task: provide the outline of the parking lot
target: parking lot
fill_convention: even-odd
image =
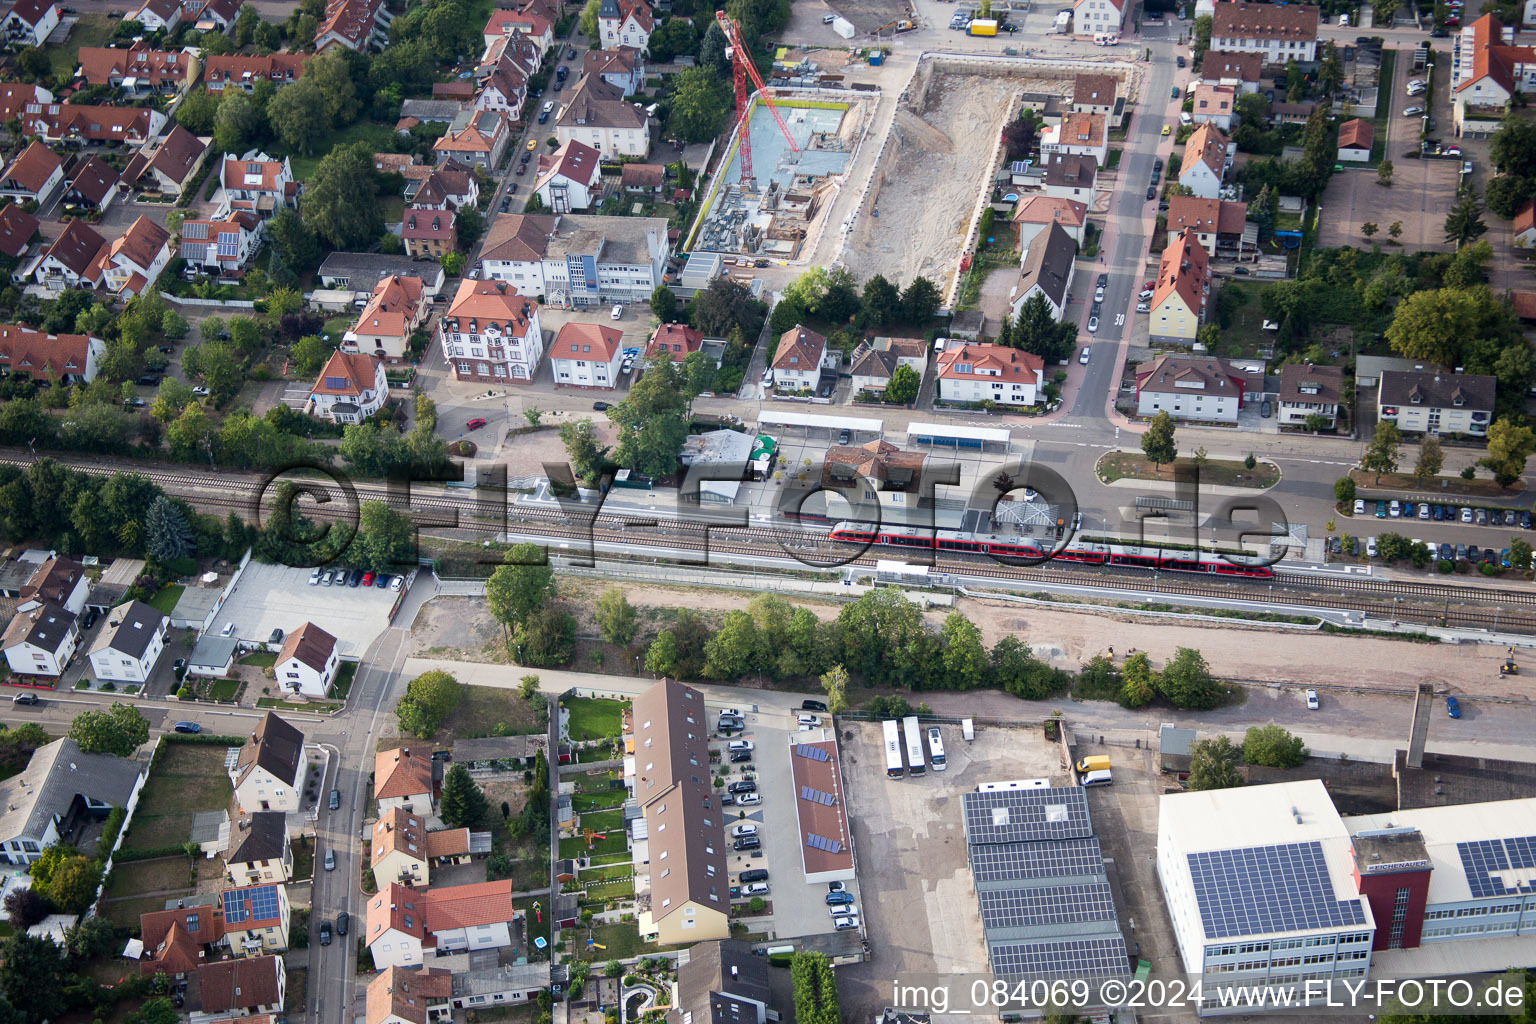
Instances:
[[[310,621],[337,638],[339,654],[344,658],[360,656],[389,625],[389,613],[400,593],[389,589],[337,586],[309,587],[311,569],[262,564],[252,560],[209,628],[218,633],[232,622],[236,638],[251,643],[265,643],[276,628],[289,633]]]
[[[769,872],[768,915],[747,919],[749,930],[782,939],[834,931],[834,920],[825,901],[828,889],[825,883],[806,883],[799,843],[800,832],[790,760],[792,744],[832,738],[827,730],[798,731],[793,713],[757,712],[752,705],[734,705],[745,717],[746,730],[729,738],[753,742],[753,761],[731,764],[725,737],[714,744],[723,752],[717,774],[724,773],[728,784],[742,780],[749,767],[757,782],[761,804],[728,807],[724,827],[731,886],[740,886],[739,875],[743,870],[764,869]],[[756,824],[762,848],[751,851],[734,851],[732,832],[743,823]],[[864,913],[857,882],[843,883],[855,898],[854,906]],[[722,708],[710,703],[710,713],[715,716]],[[751,898],[742,896],[734,903],[743,905]]]

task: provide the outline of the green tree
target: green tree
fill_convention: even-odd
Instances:
[[[594,617],[600,633],[609,642],[626,645],[632,641],[636,633],[637,613],[620,588],[610,587],[600,594],[593,607]]]
[[[295,372],[307,378],[318,374],[333,351],[332,347],[318,335],[306,335],[298,340],[294,345],[291,352],[292,361]]]
[[[1145,652],[1137,652],[1128,656],[1121,671],[1121,681],[1120,704],[1130,708],[1137,708],[1145,706],[1156,696],[1158,679]]]
[[[1488,182],[1484,196],[1487,209],[1496,215],[1506,220],[1512,219],[1521,207],[1532,195],[1534,181],[1502,174]]]
[[[711,678],[730,680],[740,678],[760,662],[761,647],[755,621],[746,611],[737,610],[726,613],[720,628],[705,645],[705,674]]]
[[[1353,480],[1347,476],[1336,479],[1333,490],[1336,500],[1340,505],[1348,505],[1356,499],[1357,488]]]
[[[365,572],[382,573],[401,573],[418,563],[417,529],[409,514],[394,510],[385,500],[362,501],[359,511],[358,527],[347,550],[347,559],[356,568]]]
[[[803,951],[793,954],[790,966],[796,1024],[839,1024],[841,1019],[837,983],[829,961],[823,953]]]
[[[1489,152],[1492,166],[1501,174],[1520,179],[1536,178],[1536,125],[1512,107],[1492,138]]]
[[[150,507],[145,522],[146,550],[152,559],[162,563],[187,557],[195,551],[192,532],[181,507],[162,493]]]
[[[1398,354],[1408,358],[1447,365],[1458,365],[1464,339],[1474,337],[1483,314],[1478,296],[1471,292],[1453,287],[1413,292],[1399,303],[1386,333],[1387,340]]]
[[[597,443],[592,424],[588,418],[564,422],[559,429],[560,437],[569,458],[572,470],[577,479],[595,483],[604,467],[609,449]]]
[[[1368,239],[1372,238],[1379,230],[1379,226],[1375,223],[1371,221],[1367,221],[1362,224],[1360,229],[1362,234]]]
[[[23,933],[10,936],[0,947],[0,993],[11,1007],[24,1008],[27,1015],[24,1019],[34,1021],[54,1019],[62,1015],[67,1006],[67,993],[75,979],[63,950],[49,938],[31,936]]]
[[[1398,464],[1401,435],[1395,423],[1383,420],[1378,422],[1372,439],[1361,461],[1362,469],[1376,473],[1376,483],[1380,482],[1381,473],[1394,473]]]
[[[1309,752],[1301,740],[1279,725],[1271,724],[1260,727],[1250,727],[1247,731],[1241,748],[1243,760],[1251,765],[1285,768],[1299,767],[1305,760]]]
[[[1200,64],[1204,54],[1210,48],[1213,18],[1209,15],[1201,15],[1194,20],[1194,34],[1193,61],[1196,66]]]
[[[824,297],[830,285],[827,269],[820,266],[813,266],[804,271],[785,287],[780,302],[791,302],[809,312],[817,312],[821,301]]]
[[[41,48],[33,46],[28,46],[21,49],[16,58],[18,70],[25,76],[40,83],[50,78],[52,74],[52,63],[46,52]]]
[[[766,313],[766,306],[753,298],[749,289],[729,277],[718,277],[706,289],[696,295],[693,304],[693,327],[708,337],[728,337],[733,330],[739,329],[744,337],[755,338],[763,323]]]
[[[614,405],[606,414],[618,429],[618,445],[614,458],[620,465],[655,479],[672,473],[679,465],[678,455],[688,431],[690,396],[685,393],[680,366],[665,358],[654,364],[630,389],[625,399]]]
[[[440,817],[450,828],[473,827],[482,822],[489,812],[489,804],[484,794],[462,764],[454,764],[444,776],[440,808]]]
[[[1316,73],[1318,87],[1324,97],[1331,98],[1339,91],[1344,79],[1344,71],[1341,57],[1334,42],[1330,40],[1323,45],[1321,58]]]
[[[674,77],[668,125],[672,136],[691,143],[707,141],[719,134],[730,107],[731,99],[724,79],[704,67],[686,68]]]
[[[308,81],[316,86],[323,100],[323,112],[328,128],[345,127],[357,118],[361,106],[357,96],[349,63],[352,57],[334,49],[310,58],[305,64],[300,82]],[[276,93],[271,102],[275,104],[277,97],[288,91],[285,87]]]
[[[1012,346],[1039,356],[1050,366],[1069,357],[1076,345],[1076,325],[1069,322],[1058,322],[1043,292],[1037,292],[1023,303],[1013,329]]]
[[[1457,200],[1446,217],[1444,233],[1446,242],[1454,244],[1459,248],[1481,237],[1486,231],[1487,227],[1482,218],[1482,204],[1476,189],[1465,187],[1459,191]]]
[[[659,285],[653,290],[649,303],[650,310],[663,324],[675,322],[678,309],[678,305],[676,297],[670,289],[664,285]]]
[[[1156,467],[1173,462],[1177,454],[1174,422],[1166,410],[1161,410],[1152,420],[1147,431],[1142,435],[1141,446],[1143,453]]]
[[[901,298],[901,315],[904,320],[915,325],[924,324],[935,316],[942,302],[942,297],[933,282],[925,276],[918,276],[911,281],[903,292]]]
[[[266,232],[276,251],[280,253],[285,263],[297,273],[303,273],[317,266],[320,260],[320,249],[314,233],[305,224],[302,218],[293,209],[282,209],[267,223]]]
[[[1239,751],[1226,736],[1222,735],[1209,739],[1197,740],[1190,746],[1190,769],[1187,786],[1190,791],[1198,791],[1240,787],[1244,783],[1239,767]]]
[[[306,189],[300,203],[300,214],[305,225],[319,238],[335,248],[343,249],[377,238],[382,228],[382,218],[375,198],[374,175],[371,152],[365,143],[351,146],[337,146],[321,161]]]
[[[1213,677],[1203,656],[1196,649],[1180,647],[1158,677],[1159,692],[1173,705],[1180,708],[1207,709],[1215,707],[1223,698],[1223,684]]]
[[[598,13],[601,6],[601,0],[587,0],[579,16],[578,27],[580,33],[588,38],[594,46],[599,42]]]
[[[575,617],[563,608],[551,603],[533,610],[514,630],[511,643],[511,651],[515,661],[520,665],[542,667],[559,665],[569,662],[574,648],[576,624]]]
[[[214,120],[213,137],[219,151],[237,156],[244,153],[259,131],[259,116],[249,96],[242,89],[232,89],[223,91]]]
[[[1500,418],[1488,430],[1487,455],[1476,464],[1490,470],[1501,487],[1508,488],[1520,481],[1528,458],[1536,449],[1536,431],[1507,418]]]
[[[1043,700],[1056,690],[1063,689],[1064,675],[1035,657],[1027,644],[1012,634],[1003,636],[990,651],[990,677],[993,684],[1013,696],[1028,700]]]
[[[676,677],[681,655],[676,635],[670,630],[662,630],[648,647],[645,659],[645,669],[656,677]]]
[[[466,264],[467,259],[463,253],[455,252],[447,252],[440,258],[440,262],[446,275],[450,277],[457,277],[461,275]]]
[[[1512,567],[1519,570],[1530,570],[1532,566],[1532,559],[1533,549],[1531,544],[1520,538],[1511,538],[1510,551],[1510,559]]]
[[[885,400],[893,404],[907,405],[916,400],[920,389],[921,377],[911,366],[903,363],[898,365],[893,371],[885,391]]]
[[[955,689],[973,689],[985,684],[989,668],[988,653],[983,642],[979,628],[960,612],[954,611],[946,617],[940,633],[941,661],[947,687]]]
[[[453,675],[441,670],[431,670],[408,682],[406,693],[397,704],[396,712],[401,730],[422,738],[429,738],[435,733],[441,721],[457,708],[462,699],[463,688]]]
[[[1385,159],[1378,165],[1378,173],[1377,180],[1378,184],[1385,186],[1391,186],[1394,173],[1394,167],[1391,159]]]
[[[84,752],[110,754],[125,758],[131,756],[137,748],[148,740],[148,720],[131,704],[118,702],[105,709],[80,712],[74,716],[68,735]]]
[[[307,155],[313,153],[316,143],[328,139],[332,125],[328,112],[327,98],[313,77],[312,65],[323,59],[315,56],[306,66],[304,75],[295,82],[278,91],[267,108],[267,117],[272,131],[286,146]]]
[[[842,664],[837,664],[821,675],[820,682],[827,699],[826,703],[829,713],[835,716],[843,713],[848,708],[847,691],[849,683],[849,674]]]
[[[62,914],[83,914],[95,900],[96,892],[101,880],[101,870],[83,855],[70,848],[70,855],[56,865],[43,888],[43,895]]]
[[[129,1020],[131,1024],[178,1024],[181,1018],[173,1000],[165,996],[158,996],[146,1000]]]
[[[1421,442],[1418,457],[1416,461],[1414,472],[1416,483],[1427,477],[1433,478],[1439,474],[1443,465],[1444,455],[1440,442],[1437,438],[1431,435],[1426,435]]]
[[[546,604],[555,595],[554,575],[545,551],[535,544],[524,542],[513,546],[507,553],[503,564],[493,572],[486,585],[487,606],[494,618],[502,623],[510,641],[513,630],[533,612]]]
[[[865,282],[862,299],[862,307],[866,322],[874,326],[884,326],[897,320],[901,315],[901,297],[896,287],[882,275],[876,273]]]

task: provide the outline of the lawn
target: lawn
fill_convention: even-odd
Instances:
[[[395,134],[392,126],[363,121],[318,141],[311,155],[301,154],[275,143],[268,146],[268,152],[278,159],[288,155],[295,180],[311,181],[321,159],[335,147],[362,141],[370,147],[370,152],[389,152]]]
[[[1230,358],[1267,358],[1274,348],[1275,332],[1263,330],[1262,291],[1266,286],[1257,282],[1240,282],[1229,280],[1223,284],[1223,290],[1241,297],[1241,301],[1233,306],[1229,326],[1221,331],[1218,354]],[[1301,226],[1297,220],[1297,230]]]
[[[659,946],[642,940],[634,922],[616,922],[607,924],[596,924],[585,929],[578,927],[567,940],[568,951],[578,959],[606,962],[613,959],[624,959],[640,955],[658,953],[682,947],[678,946]],[[588,935],[594,945],[588,946]]]
[[[622,863],[618,863],[594,868],[583,868],[580,873],[582,882],[588,884],[605,879],[633,877],[634,869],[632,862]]]
[[[234,702],[237,698],[241,685],[241,679],[220,679],[211,684],[209,688],[209,696],[212,700],[224,702]]]
[[[568,734],[571,739],[577,741],[617,736],[621,734],[622,710],[627,706],[627,702],[592,698],[574,698],[564,702],[568,712]]]
[[[270,668],[275,665],[277,654],[269,651],[259,651],[248,654],[239,660],[241,664],[264,668]]]
[[[302,837],[289,842],[293,861],[293,880],[297,882],[309,880],[313,877],[314,855],[314,846],[312,842]]]
[[[551,911],[550,901],[547,897],[542,899],[534,898],[514,899],[514,907],[526,914],[526,924],[529,947],[527,951],[531,959],[548,959],[549,951],[548,947],[541,953],[533,948],[533,939],[539,937],[549,940]],[[536,902],[540,903],[541,909],[537,915],[531,905]]]
[[[166,897],[134,897],[136,898],[103,900],[100,906],[101,915],[121,929],[137,932],[141,914],[165,910]]]
[[[466,686],[459,706],[442,721],[433,739],[439,744],[461,739],[538,733],[545,728],[534,708],[514,690],[490,687]],[[380,740],[379,749],[388,749],[402,745],[405,741],[397,736]]]
[[[357,662],[342,662],[338,670],[337,675],[332,687],[330,696],[344,702],[349,694],[358,666]]]
[[[627,791],[623,789],[617,789],[606,792],[593,794],[581,793],[574,794],[572,798],[572,808],[578,813],[582,813],[609,808],[621,807],[627,798]]]
[[[275,710],[306,711],[322,713],[331,713],[341,709],[341,704],[318,702],[291,702],[269,697],[263,697],[258,700],[258,707]]]
[[[615,760],[615,756],[611,747],[607,745],[600,745],[595,747],[585,748],[577,751],[577,763],[594,763]]]
[[[1250,471],[1242,461],[1209,459],[1200,468],[1200,482],[1204,484],[1262,489],[1273,486],[1279,479],[1279,469],[1272,463],[1261,461]],[[1172,466],[1154,467],[1140,452],[1117,452],[1108,454],[1102,458],[1095,469],[1103,482],[1121,479],[1174,480]],[[1179,466],[1194,467],[1194,458],[1182,457],[1176,460]]]
[[[113,866],[112,883],[107,895],[112,898],[124,899],[143,894],[166,892],[173,894],[192,889],[189,861],[184,855],[151,860],[131,862]]]
[[[149,602],[151,606],[167,615],[172,613],[185,588],[178,584],[168,584],[159,590]]]
[[[614,792],[625,792],[622,788],[615,790],[610,788],[610,783],[616,781],[622,781],[620,774],[616,771],[609,770],[584,774],[576,779],[576,794],[608,794]],[[578,804],[576,810],[582,809]]]
[[[589,828],[599,832],[605,832],[623,829],[623,810],[616,809],[582,813],[580,820],[580,826],[584,829]]]
[[[106,17],[105,13],[88,13],[80,15],[64,46],[44,48],[50,58],[54,77],[71,77],[78,66],[78,52],[81,47],[98,47],[104,45],[111,36],[116,26],[114,21]]]
[[[224,768],[225,748],[220,746],[168,742],[148,778],[124,844],[124,849],[151,849],[188,841],[193,813],[221,809],[227,806],[232,795],[232,788]]]
[[[621,829],[606,834],[603,839],[594,839],[590,850],[584,837],[579,835],[559,840],[559,855],[561,859],[571,859],[589,854],[604,854],[621,853],[627,849],[627,837]]]

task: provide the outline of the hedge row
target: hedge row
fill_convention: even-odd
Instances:
[[[123,848],[119,850],[113,858],[114,864],[164,858],[176,856],[186,857],[185,843],[140,849]]]

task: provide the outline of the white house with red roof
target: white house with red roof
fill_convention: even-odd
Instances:
[[[1268,63],[1285,64],[1289,59],[1304,64],[1317,60],[1317,32],[1320,21],[1319,7],[1313,5],[1234,2],[1215,3],[1209,48],[1220,51],[1261,52]]]
[[[513,907],[511,880],[416,890],[392,883],[367,901],[365,940],[378,968],[420,966],[430,957],[511,947],[515,931],[521,932],[522,912]]]
[[[215,219],[196,219],[183,221],[180,233],[179,257],[202,273],[225,277],[240,276],[261,246],[266,224],[254,212],[240,211]]]
[[[553,22],[542,14],[531,10],[493,10],[483,31],[484,45],[489,48],[500,36],[521,35],[537,46],[541,55],[546,54],[554,44]]]
[[[1223,178],[1232,165],[1234,149],[1214,123],[1207,122],[1198,126],[1188,139],[1179,172],[1179,183],[1191,189],[1195,196],[1210,199],[1219,198]]]
[[[40,204],[64,183],[65,178],[62,162],[58,155],[40,141],[34,139],[5,169],[0,176],[0,195],[8,195],[20,200],[32,200]]]
[[[60,18],[58,5],[51,0],[18,0],[8,8],[0,22],[0,41],[7,45],[19,48],[28,46],[42,47],[59,23]]]
[[[1012,221],[1016,228],[1020,246],[1026,251],[1031,240],[1053,224],[1059,225],[1079,246],[1083,240],[1087,206],[1081,202],[1034,193],[1026,195],[1019,201],[1012,216]]]
[[[1104,33],[1120,33],[1123,29],[1127,0],[1075,0],[1073,7],[1074,33],[1078,35],[1092,35]]]
[[[39,262],[27,272],[38,284],[51,291],[80,287],[93,287],[96,283],[95,271],[99,270],[96,258],[108,244],[100,234],[82,220],[73,219],[65,223],[62,233],[44,250]]]
[[[146,0],[137,7],[131,9],[124,20],[138,21],[146,31],[164,31],[169,33],[182,23],[184,13],[179,0]]]
[[[799,324],[781,335],[770,365],[773,371],[773,386],[778,391],[816,391],[820,380],[821,366],[827,347],[827,338]]]
[[[114,143],[138,146],[161,134],[169,123],[167,115],[156,109],[145,107],[119,107],[103,105],[52,103],[35,110],[29,109],[19,115],[26,133],[38,136],[48,143],[66,142],[77,143]]]
[[[416,277],[389,275],[378,282],[358,319],[344,335],[340,346],[343,351],[368,353],[385,362],[395,363],[407,357],[410,336],[420,325],[425,313],[423,299],[424,281]]]
[[[196,57],[185,51],[158,50],[141,41],[126,49],[107,47],[81,47],[78,54],[76,76],[91,85],[107,85],[118,88],[130,97],[140,97],[158,93],[173,95],[195,78],[199,66]]]
[[[1040,132],[1040,148],[1043,158],[1056,153],[1093,157],[1097,166],[1103,166],[1107,158],[1107,117],[1101,113],[1071,112],[1063,115],[1060,121],[1047,127]]]
[[[339,652],[336,638],[311,622],[306,622],[302,627],[288,634],[274,664],[275,678],[284,691],[322,698],[328,695],[340,667]],[[379,369],[378,382],[383,383],[382,364],[375,362]],[[350,356],[351,359],[373,359],[367,356]],[[347,355],[339,352],[334,355]]]
[[[1461,30],[1454,43],[1460,60],[1452,72],[1453,124],[1457,135],[1483,137],[1497,129],[1508,104],[1515,95],[1536,92],[1536,47],[1514,45],[1514,31],[1491,14],[1486,14]]]
[[[447,313],[439,318],[439,335],[445,358],[459,380],[529,383],[535,378],[544,348],[537,303],[521,294],[505,281],[464,280],[460,285]]]
[[[238,158],[226,155],[221,161],[219,171],[222,199],[218,216],[222,218],[232,211],[250,211],[265,219],[272,217],[282,208],[296,209],[303,184],[295,180],[288,157],[277,160],[262,152],[253,150]]]
[[[382,408],[388,396],[388,387],[383,362],[369,354],[338,351],[331,355],[311,391],[309,412],[320,418],[343,424],[360,424]]]
[[[375,756],[374,795],[380,815],[397,808],[403,808],[414,814],[429,818],[435,813],[436,786],[430,750],[397,748],[377,752]]]
[[[141,214],[123,234],[109,243],[99,258],[100,264],[99,285],[116,294],[130,296],[142,294],[161,274],[171,259],[171,236],[163,226]]]
[[[1191,92],[1193,108],[1190,114],[1195,125],[1210,122],[1224,132],[1230,131],[1235,113],[1236,89],[1230,86],[1205,84],[1203,82],[1194,86]]]
[[[123,173],[123,182],[126,187],[177,196],[189,185],[202,165],[209,148],[210,139],[197,137],[177,123],[166,135],[147,141],[128,163]]]
[[[89,382],[96,377],[98,361],[104,356],[106,344],[101,338],[79,334],[52,335],[23,325],[0,325],[0,369],[8,373],[25,373],[38,380],[56,377],[64,383]],[[88,580],[82,575],[79,580],[78,606],[70,611],[82,610],[88,586]]]
[[[535,184],[535,192],[548,210],[556,214],[589,209],[595,204],[601,190],[600,153],[591,147],[573,140],[563,144],[551,154],[539,156],[539,175]]]
[[[660,358],[663,353],[668,354],[674,363],[680,362],[688,355],[702,349],[704,338],[703,334],[685,324],[670,322],[659,325],[652,334],[642,355],[643,365],[648,365]]]
[[[622,359],[622,331],[602,324],[569,322],[562,326],[549,350],[554,381],[557,387],[593,388],[611,390],[617,386]]]
[[[409,206],[418,209],[457,210],[476,204],[480,194],[477,180],[470,168],[452,160],[440,167],[431,169],[424,179],[418,182],[407,180],[406,197]]]
[[[450,125],[446,133],[435,142],[433,147],[437,162],[441,164],[451,159],[467,165],[491,169],[499,164],[509,141],[507,118],[502,110],[462,110]]]
[[[944,350],[937,358],[938,397],[941,401],[966,403],[990,401],[998,405],[1031,406],[1036,405],[1044,386],[1043,376],[1044,360],[1039,356],[1016,349],[984,343],[968,343]]]
[[[656,26],[650,8],[643,0],[602,0],[597,19],[601,49],[610,49],[623,45],[642,50],[648,46],[649,36]]]
[[[1152,342],[1188,346],[1194,343],[1204,319],[1211,291],[1209,257],[1194,228],[1190,227],[1181,231],[1163,251],[1148,314],[1149,337]]]
[[[316,54],[334,46],[364,52],[373,47],[383,48],[388,42],[388,29],[394,17],[386,7],[385,0],[327,0],[324,18],[317,27],[314,43]]]
[[[33,236],[38,233],[40,226],[39,220],[21,209],[20,202],[9,202],[0,207],[0,252],[13,258],[21,258],[30,247]]]

